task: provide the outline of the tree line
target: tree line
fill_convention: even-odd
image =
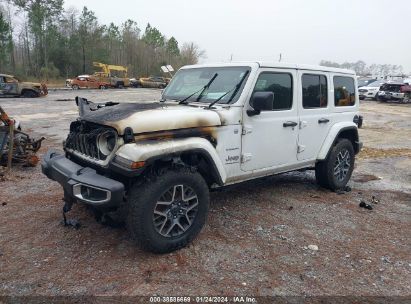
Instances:
[[[0,73],[10,73],[24,78],[33,77],[45,80],[63,77],[67,78],[81,74],[91,73],[96,69],[92,67],[94,61],[111,64],[128,66],[130,76],[139,76],[158,75],[162,73],[160,67],[169,64],[176,68],[189,64],[194,64],[206,54],[196,43],[190,42],[180,45],[175,37],[167,37],[158,29],[150,24],[146,25],[144,31],[140,28],[136,21],[130,19],[119,25],[112,23],[106,25],[100,23],[94,12],[85,7],[80,11],[76,8],[63,9],[64,0],[0,0]]]
[[[367,65],[364,61],[360,60],[356,62],[345,62],[341,64],[332,61],[322,60],[319,65],[330,67],[342,68],[347,69],[354,70],[357,75],[364,76],[377,76],[382,75],[380,76],[393,75],[403,75],[404,73],[402,65],[382,64],[375,64]]]

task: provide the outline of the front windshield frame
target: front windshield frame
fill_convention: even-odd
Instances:
[[[249,78],[252,67],[244,65],[246,66],[222,66],[196,67],[184,69],[180,69],[174,76],[162,94],[162,101],[170,100],[179,101],[183,100],[195,92],[200,91],[187,99],[187,103],[203,103],[210,104],[226,93],[231,90],[234,93],[235,88],[248,70],[248,73],[242,82],[238,90],[231,100],[230,99],[232,95],[231,92],[216,103],[219,104],[232,104],[238,101]],[[211,84],[202,95],[200,100],[197,101],[202,88],[206,85],[215,74],[219,74],[217,76]],[[190,76],[198,82],[191,85],[187,85],[182,77],[190,77]],[[176,94],[177,86],[184,88],[184,93]],[[213,91],[218,86],[225,88],[220,90],[222,91],[214,92]],[[228,77],[231,72],[236,77],[232,78]],[[194,77],[195,73],[200,73],[197,78]],[[207,74],[207,77],[201,77],[202,74]],[[194,71],[193,75],[188,74]],[[201,80],[201,84],[197,81]]]

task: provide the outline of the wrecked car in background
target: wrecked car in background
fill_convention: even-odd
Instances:
[[[75,90],[82,89],[107,89],[111,86],[109,82],[101,81],[91,76],[87,75],[81,75],[71,80],[70,83],[71,88]]]
[[[0,166],[7,166],[13,163],[20,163],[29,166],[36,166],[39,160],[35,154],[40,149],[42,141],[46,138],[34,139],[22,131],[20,122],[10,118],[0,105]],[[12,159],[9,159],[10,155]]]
[[[169,82],[169,79],[164,77],[157,77],[151,76],[153,77],[134,79],[130,79],[130,84],[132,87],[139,88],[158,88],[162,89],[166,87]]]
[[[407,102],[409,101],[410,87],[408,84],[404,83],[386,83],[380,87],[380,89],[376,95],[376,100],[381,101],[390,101]]]
[[[249,62],[251,63],[186,66],[179,70],[164,91],[161,100],[144,103],[97,103],[78,97],[79,118],[71,123],[69,133],[64,143],[64,153],[50,149],[42,161],[42,170],[45,175],[61,184],[64,190],[64,212],[69,211],[76,202],[88,204],[105,215],[124,219],[132,236],[144,250],[160,253],[170,252],[186,246],[196,237],[205,223],[209,207],[209,190],[252,179],[294,170],[314,169],[317,182],[322,186],[333,190],[345,188],[354,168],[354,160],[362,145],[359,139],[358,128],[362,120],[358,112],[359,106],[356,75],[353,71],[324,67],[277,63]]]
[[[11,75],[4,74],[0,74],[0,96],[7,96],[12,97],[19,96],[29,98],[44,96],[48,94],[48,90],[46,84],[27,82],[21,82],[15,77]]]

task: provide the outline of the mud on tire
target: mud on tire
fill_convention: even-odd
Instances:
[[[141,184],[134,185],[130,191],[128,199],[129,211],[127,217],[127,227],[132,237],[143,250],[158,253],[167,253],[184,247],[196,237],[204,225],[207,217],[209,206],[209,193],[207,184],[198,172],[193,172],[188,169],[169,169],[160,175]]]

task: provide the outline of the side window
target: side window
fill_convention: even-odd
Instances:
[[[16,83],[17,81],[13,78],[9,77],[5,77],[5,82],[8,83]]]
[[[334,98],[335,106],[351,106],[355,105],[355,90],[354,79],[350,77],[338,76],[334,76],[333,83],[334,81]]]
[[[292,82],[292,75],[287,73],[283,73],[263,72],[259,76],[257,81],[253,92],[274,92],[274,103],[273,110],[284,110],[291,109],[292,105],[292,100],[293,96],[292,91],[293,87]]]
[[[306,109],[327,107],[327,98],[328,94],[327,85],[327,79],[325,75],[304,74],[302,77],[302,85],[303,107]]]

